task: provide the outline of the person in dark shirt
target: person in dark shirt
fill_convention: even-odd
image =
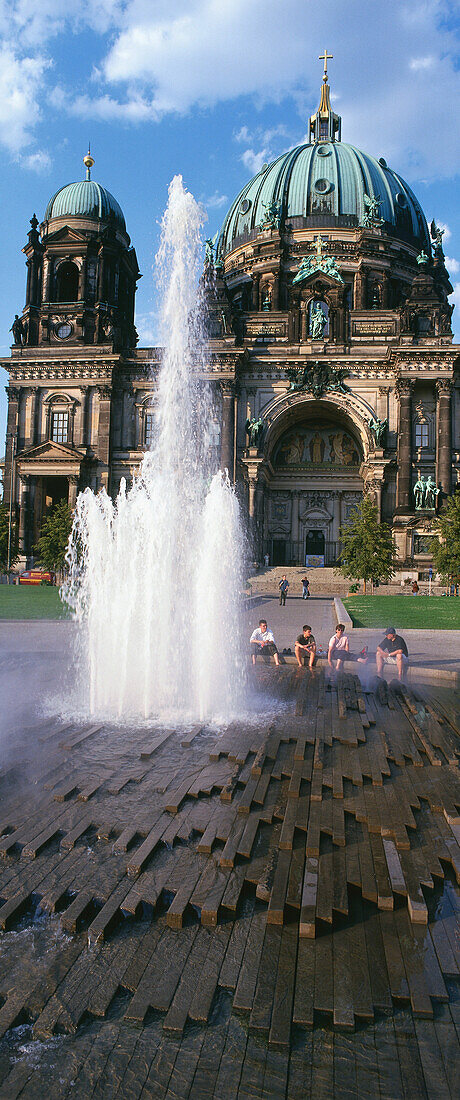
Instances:
[[[399,679],[404,680],[409,661],[407,646],[404,640],[401,636],[397,635],[394,627],[389,627],[385,633],[385,637],[377,648],[376,655],[376,663],[378,677],[382,675],[384,664],[392,664],[397,666]]]
[[[286,599],[289,587],[289,582],[286,577],[286,574],[283,574],[282,578],[278,585],[279,589],[279,601],[280,605],[285,606],[286,602]]]
[[[302,667],[304,658],[308,658],[309,662],[309,668],[312,669],[316,659],[316,642],[309,625],[304,625],[302,634],[297,637],[295,645],[295,654],[299,668]]]

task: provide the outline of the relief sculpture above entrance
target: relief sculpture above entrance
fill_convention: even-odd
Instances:
[[[344,467],[359,466],[361,459],[359,448],[357,443],[351,435],[336,424],[330,423],[324,423],[320,425],[302,425],[289,430],[282,437],[275,449],[272,462],[275,467],[296,466],[314,466],[331,465]]]

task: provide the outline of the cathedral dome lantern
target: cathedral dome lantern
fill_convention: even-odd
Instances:
[[[271,224],[267,212],[272,212],[271,228],[295,230],[326,228],[337,230],[375,229],[380,227],[383,233],[408,245],[413,252],[412,261],[423,248],[431,256],[430,235],[423,210],[412,190],[399,173],[389,167],[383,157],[378,158],[341,140],[341,117],[332,110],[326,62],[332,57],[325,51],[323,57],[325,66],[318,109],[309,119],[309,141],[282,154],[271,164],[263,166],[259,173],[245,185],[231,205],[222,227],[217,246],[217,257],[221,262],[245,240],[252,240],[260,229]]]

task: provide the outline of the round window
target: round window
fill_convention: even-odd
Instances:
[[[55,332],[56,336],[60,339],[66,339],[71,335],[72,331],[72,325],[67,321],[58,324],[55,328]]]
[[[407,205],[407,201],[406,197],[402,192],[398,192],[396,196],[396,200],[398,204],[401,208],[403,208]]]
[[[385,159],[386,158],[380,157],[379,159],[379,163],[383,168],[387,168],[387,163]]]
[[[251,201],[247,198],[242,200],[240,204],[240,211],[242,214],[246,214],[249,210],[251,205]]]
[[[327,145],[323,145],[319,146],[317,151],[318,155],[325,157],[330,155],[331,151]]]
[[[319,178],[321,179],[316,180],[314,186],[316,191],[322,194],[326,193],[332,189],[332,185],[330,181],[324,178]]]

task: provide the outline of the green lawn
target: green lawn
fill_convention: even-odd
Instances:
[[[460,598],[417,596],[405,595],[358,595],[345,598],[343,602],[356,627],[379,627],[384,629],[389,625],[401,630],[406,628],[460,629]]]
[[[59,591],[58,587],[32,586],[0,585],[0,619],[10,620],[56,619],[69,618],[68,612],[59,598]]]

